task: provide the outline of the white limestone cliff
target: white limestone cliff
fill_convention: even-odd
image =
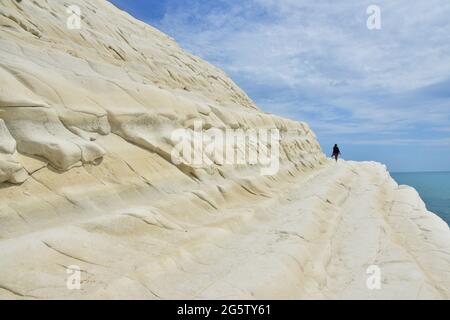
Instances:
[[[124,13],[106,1],[70,0],[81,9],[81,29],[69,30],[66,25],[68,3],[55,0],[20,1],[0,0],[0,298],[24,299],[133,298],[163,299],[176,298],[368,298],[425,298],[448,299],[450,294],[450,235],[448,225],[426,209],[418,194],[411,188],[397,185],[382,165],[374,163],[334,162],[327,160],[308,125],[262,112],[242,90],[220,70],[183,50],[169,37]],[[197,122],[202,122],[202,131],[223,130],[277,129],[281,133],[280,171],[274,176],[263,176],[259,165],[222,165],[211,155],[211,165],[202,168],[174,162],[170,156],[175,144],[171,136],[178,128],[193,132]],[[368,290],[366,268],[376,264],[382,272],[381,290]],[[67,268],[75,265],[81,268],[81,290],[67,290]]]

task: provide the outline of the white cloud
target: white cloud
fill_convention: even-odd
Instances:
[[[450,138],[445,138],[441,139],[383,139],[361,140],[344,140],[340,142],[350,145],[406,145],[428,146],[426,147],[434,146],[450,146]]]
[[[189,49],[235,73],[239,71],[246,73],[247,77],[265,74],[264,81],[282,81],[289,86],[301,86],[305,83],[328,86],[332,83],[345,83],[347,90],[354,86],[367,89],[377,87],[393,90],[414,89],[446,78],[450,70],[450,44],[447,40],[450,29],[450,2],[446,0],[396,1],[378,1],[382,11],[382,31],[369,31],[366,27],[366,7],[370,2],[356,0],[331,4],[327,1],[259,0],[241,1],[218,1],[224,5],[209,11],[207,6],[201,9],[195,0],[190,10],[185,7],[168,12],[160,24],[164,30],[171,32]],[[254,15],[250,12],[263,13]]]
[[[381,7],[382,29],[378,31],[371,31],[366,28],[366,8],[373,2],[357,0],[333,2],[322,0],[234,0],[198,1],[192,0],[189,6],[171,7],[157,26],[174,37],[187,49],[221,67],[248,90],[257,103],[267,111],[293,117],[308,117],[314,129],[324,134],[340,133],[345,134],[409,132],[414,137],[416,127],[435,129],[445,134],[445,128],[450,126],[450,106],[448,97],[428,99],[419,93],[422,88],[447,80],[450,76],[450,1],[446,0],[380,0],[376,3]]]

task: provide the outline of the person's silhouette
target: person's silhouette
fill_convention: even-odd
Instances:
[[[341,153],[339,148],[337,144],[335,144],[333,148],[333,152],[332,157],[335,158],[336,162],[338,161],[338,158]]]

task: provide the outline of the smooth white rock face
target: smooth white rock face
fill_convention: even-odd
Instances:
[[[23,299],[64,298],[69,299],[116,298],[162,299],[177,298],[200,299],[246,298],[329,299],[448,299],[450,294],[450,235],[448,225],[435,215],[428,212],[415,189],[396,185],[382,164],[327,160],[308,125],[261,112],[248,96],[220,70],[181,49],[172,39],[103,1],[74,0],[69,3],[81,7],[81,30],[69,30],[66,25],[68,15],[64,1],[0,1],[0,298]],[[274,176],[263,176],[259,165],[220,165],[211,155],[212,165],[202,168],[174,163],[170,156],[175,144],[170,135],[177,129],[193,130],[197,121],[202,121],[204,133],[214,129],[278,129],[281,134],[280,170]],[[68,289],[68,266],[80,267],[80,290]],[[380,281],[374,278],[373,270],[379,270]]]
[[[3,120],[0,118],[0,183],[4,182],[17,183],[21,183],[25,181],[28,176],[26,172],[23,167],[16,158],[16,142],[10,133]]]

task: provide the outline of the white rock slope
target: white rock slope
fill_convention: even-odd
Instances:
[[[450,235],[448,225],[426,209],[418,194],[412,188],[396,185],[383,166],[374,163],[332,162],[327,160],[308,125],[264,113],[220,70],[182,50],[172,39],[103,1],[71,0],[70,5],[80,6],[83,28],[70,31],[66,26],[68,2],[53,0],[22,1],[0,0],[0,298],[24,299],[81,298],[332,298],[425,298],[448,299],[450,294]],[[171,162],[170,154],[175,144],[170,138],[175,129],[192,130],[200,120],[204,130],[278,129],[281,133],[280,171],[275,176],[262,176],[258,165],[221,165],[212,157],[212,165],[203,169]],[[366,269],[377,264],[382,272],[382,290],[368,290]],[[81,290],[68,290],[66,268],[75,265],[82,269]]]

